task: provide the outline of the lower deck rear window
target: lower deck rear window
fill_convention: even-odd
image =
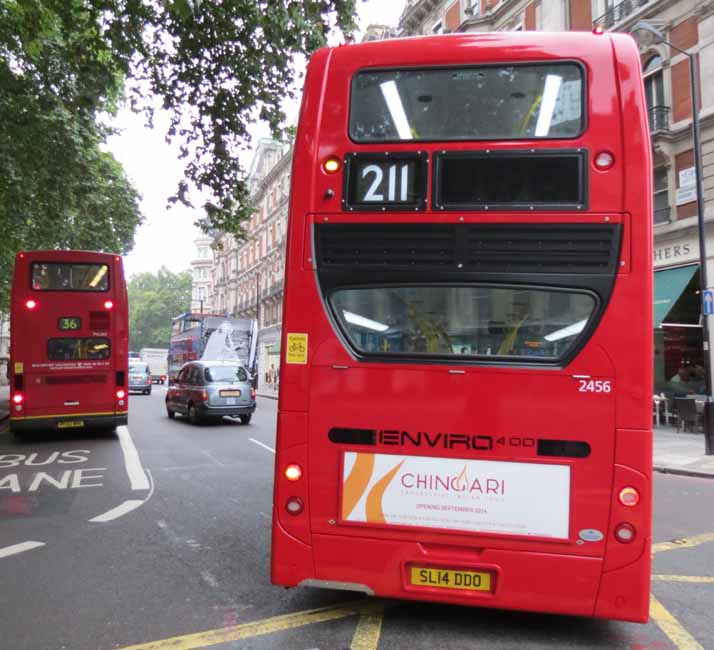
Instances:
[[[330,302],[333,313],[350,344],[361,354],[381,356],[415,356],[504,358],[525,361],[555,361],[566,356],[578,344],[597,305],[595,297],[588,292],[527,287],[479,286],[382,286],[378,287],[339,289],[333,292]]]
[[[109,359],[111,350],[109,338],[99,337],[91,338],[54,338],[48,340],[48,359],[52,361],[75,360],[94,360]]]

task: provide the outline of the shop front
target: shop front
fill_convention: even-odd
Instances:
[[[656,245],[654,252],[654,393],[664,393],[668,398],[705,393],[705,378],[702,334],[698,244],[696,240],[689,238]]]

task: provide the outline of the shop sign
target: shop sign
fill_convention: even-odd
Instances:
[[[666,266],[670,266],[684,262],[697,261],[699,253],[697,242],[693,239],[689,240],[681,240],[657,246],[655,246],[653,254],[654,267]]]

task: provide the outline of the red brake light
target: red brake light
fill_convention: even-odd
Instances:
[[[286,502],[285,507],[288,513],[292,515],[298,515],[303,512],[304,506],[304,502],[298,497],[290,497]]]
[[[285,469],[284,474],[287,480],[294,482],[300,479],[302,475],[302,470],[299,464],[289,464]]]
[[[637,505],[640,499],[639,492],[635,488],[631,487],[626,487],[621,489],[618,496],[621,504],[628,507],[633,507]]]
[[[13,395],[12,400],[14,404],[22,404],[24,401],[24,395],[20,393],[17,393]]]
[[[206,389],[202,390],[202,400],[204,401],[208,401],[208,394],[206,390],[204,390]]]
[[[108,310],[113,308],[113,302],[110,300],[108,300],[104,302],[104,308]]]
[[[600,25],[596,25],[593,30],[593,34],[597,35],[601,35],[604,34],[604,28]]]
[[[636,531],[635,527],[631,524],[627,523],[620,523],[615,529],[614,533],[617,540],[622,543],[630,543],[635,539],[636,535]]]
[[[37,304],[36,300],[28,299],[25,304],[27,309],[32,310],[36,308]]]
[[[119,399],[123,399],[126,395],[125,391],[123,390],[117,390],[116,393],[116,397]]]

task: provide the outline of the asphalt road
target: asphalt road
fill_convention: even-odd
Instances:
[[[131,396],[129,429],[105,436],[67,435],[16,440],[0,429],[0,649],[5,650],[108,650],[137,646],[137,650],[185,650],[189,648],[322,650],[521,649],[559,648],[635,650],[714,650],[714,480],[656,475],[653,620],[646,625],[363,598],[344,592],[304,589],[285,590],[269,584],[269,550],[276,401],[262,398],[250,426],[231,422],[195,427],[180,419],[169,421],[163,407],[164,389],[156,386],[151,396]]]

